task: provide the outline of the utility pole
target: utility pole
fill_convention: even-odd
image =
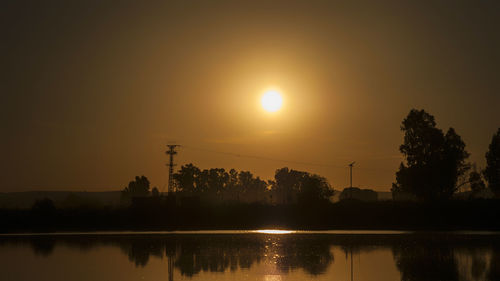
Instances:
[[[352,193],[353,191],[352,186],[353,188],[352,183],[352,169],[355,163],[356,162],[353,162],[348,165],[350,169],[350,197],[352,200]]]
[[[168,194],[169,194],[175,190],[172,189],[174,189],[173,170],[175,165],[173,159],[175,154],[176,156],[177,152],[176,150],[175,152],[176,147],[178,147],[181,145],[167,145],[168,149],[166,152],[167,155],[169,155],[169,164],[167,165],[169,168],[168,187]]]

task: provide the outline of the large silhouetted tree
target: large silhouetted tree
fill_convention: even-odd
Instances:
[[[298,189],[298,184],[302,175],[300,172],[294,170],[290,170],[286,167],[276,170],[275,175],[275,186],[272,187],[276,195],[280,202],[285,204],[292,203],[294,200],[293,196]]]
[[[318,175],[306,173],[306,175],[302,181],[300,190],[298,196],[298,203],[305,204],[314,204],[323,201],[328,201],[333,194],[333,189],[325,178]]]
[[[399,150],[403,153],[406,163],[401,163],[399,170],[396,174],[396,183],[394,183],[392,189],[393,193],[402,192],[407,192],[415,195],[418,199],[427,201],[434,200],[440,200],[450,198],[457,189],[457,182],[460,176],[464,175],[469,167],[465,161],[469,155],[465,150],[465,144],[453,128],[449,129],[445,135],[441,129],[436,128],[436,123],[434,117],[423,110],[412,109],[402,123],[401,129],[404,133],[404,141]]]
[[[326,179],[320,176],[301,171],[298,171],[285,167],[280,169],[276,170],[274,184],[272,188],[278,201],[285,204],[294,203],[299,203],[310,204],[328,200],[333,194],[333,188],[331,187]]]
[[[148,179],[144,176],[138,177],[140,176],[136,176],[134,181],[129,182],[128,186],[123,189],[122,194],[122,199],[126,200],[130,200],[131,198],[138,197],[142,197],[149,196],[150,192],[150,183]]]
[[[492,140],[489,146],[489,150],[486,154],[486,159],[487,165],[484,171],[484,175],[489,187],[494,193],[498,198],[500,195],[500,127],[492,139]]]

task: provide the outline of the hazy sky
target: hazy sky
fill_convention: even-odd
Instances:
[[[148,2],[144,1],[4,1],[0,9],[1,166],[0,191],[47,190],[121,190],[135,175],[145,175],[162,190],[167,180],[166,144],[172,142],[183,145],[176,160],[180,164],[192,163],[202,168],[219,167],[250,171],[269,180],[277,169],[285,166],[326,176],[336,189],[348,186],[348,163],[356,161],[353,185],[389,191],[401,158],[398,148],[402,141],[401,122],[411,108],[425,109],[435,116],[439,127],[445,130],[452,125],[463,138],[473,161],[484,168],[484,155],[493,134],[500,125],[500,1],[486,1],[303,1],[250,1],[246,3],[207,1]],[[275,114],[266,113],[260,108],[259,97],[269,86],[280,87],[284,97],[283,109]],[[262,158],[293,161],[280,162]],[[241,157],[215,152],[234,153]]]

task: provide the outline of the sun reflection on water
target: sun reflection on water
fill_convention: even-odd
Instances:
[[[269,229],[262,229],[264,230],[259,230],[251,231],[255,233],[272,234],[289,234],[294,233],[297,231],[287,230]]]
[[[264,281],[281,281],[282,279],[281,275],[265,275],[264,277]]]

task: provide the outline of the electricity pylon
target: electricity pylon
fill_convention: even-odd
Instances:
[[[174,163],[173,157],[177,154],[177,151],[175,151],[176,147],[178,147],[181,145],[175,145],[169,144],[171,145],[167,145],[168,149],[166,152],[167,155],[169,155],[169,164],[167,165],[169,168],[168,187],[168,194],[169,194],[174,191],[174,187],[173,172],[174,166],[177,166]]]

